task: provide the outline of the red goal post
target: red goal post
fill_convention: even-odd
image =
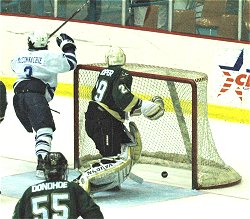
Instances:
[[[231,186],[241,181],[241,176],[231,167],[225,164],[218,152],[215,145],[209,123],[207,105],[207,75],[203,73],[191,71],[156,66],[137,64],[133,64],[127,64],[123,67],[128,70],[133,77],[133,84],[131,89],[133,93],[143,99],[150,99],[154,96],[160,96],[164,99],[165,107],[165,112],[164,116],[155,121],[148,120],[142,116],[134,117],[130,117],[130,121],[134,121],[138,127],[141,135],[143,148],[141,157],[138,163],[161,165],[169,167],[188,169],[192,170],[192,189],[205,189]],[[82,168],[90,162],[100,157],[93,142],[87,135],[85,131],[85,114],[88,103],[91,98],[91,91],[97,78],[99,71],[106,67],[102,62],[97,64],[83,65],[78,65],[74,73],[74,162],[75,168]],[[129,121],[125,121],[126,126]]]

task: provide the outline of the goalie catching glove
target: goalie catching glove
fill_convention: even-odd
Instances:
[[[67,51],[71,50],[75,51],[76,47],[73,39],[69,36],[67,34],[61,33],[59,37],[56,38],[56,41],[58,45],[62,50],[63,52],[67,52]]]
[[[133,109],[130,114],[132,116],[138,116],[138,115],[142,114],[147,118],[151,120],[156,120],[163,116],[164,114],[164,102],[162,98],[158,96],[154,96],[151,100],[152,101],[146,100],[138,100],[140,101],[137,105],[136,109]]]
[[[147,118],[151,120],[156,120],[163,116],[164,112],[164,102],[162,98],[158,96],[154,96],[151,101],[145,100],[142,101],[141,111],[143,115]]]

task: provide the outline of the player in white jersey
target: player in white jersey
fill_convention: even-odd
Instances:
[[[13,104],[17,117],[28,132],[36,131],[35,144],[35,152],[38,158],[38,162],[36,174],[37,177],[44,177],[43,159],[51,149],[52,134],[56,129],[51,111],[48,102],[52,100],[57,86],[57,81],[58,73],[64,73],[75,69],[77,65],[77,62],[75,53],[76,47],[73,39],[68,35],[63,33],[55,39],[62,51],[52,51],[48,50],[48,34],[41,32],[32,32],[28,38],[28,50],[22,51],[15,56],[11,62],[11,68],[16,74],[18,78],[14,85],[14,91]]]

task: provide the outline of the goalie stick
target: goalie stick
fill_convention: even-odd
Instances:
[[[85,3],[80,6],[80,8],[79,8],[66,20],[54,31],[50,34],[48,38],[50,38],[59,30],[69,21],[77,15],[84,7],[88,5],[90,0],[87,0]]]
[[[129,177],[130,179],[140,184],[142,184],[144,182],[143,178],[142,178],[131,172],[130,171]]]

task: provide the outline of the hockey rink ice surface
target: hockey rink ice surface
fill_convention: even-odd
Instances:
[[[217,219],[241,219],[250,218],[250,186],[249,182],[250,176],[250,125],[234,123],[210,119],[210,124],[217,149],[224,162],[234,168],[242,177],[242,183],[231,187],[221,189],[201,190],[197,191],[191,189],[191,171],[174,169],[160,166],[137,164],[133,167],[132,172],[144,179],[143,183],[139,184],[129,179],[122,184],[122,190],[117,192],[103,192],[94,194],[93,197],[100,206],[104,215],[105,219],[164,219],[171,218],[180,219],[187,218],[198,219],[202,218]],[[15,206],[25,189],[30,185],[40,182],[35,176],[36,160],[34,152],[34,134],[27,133],[21,125],[16,117],[13,109],[12,100],[13,94],[8,90],[8,106],[5,119],[0,125],[0,145],[1,152],[0,156],[1,192],[0,219],[10,219]],[[72,179],[79,174],[73,169],[73,99],[65,97],[55,96],[54,100],[49,104],[51,108],[60,112],[60,114],[53,113],[57,129],[54,134],[52,144],[52,151],[61,151],[68,159],[70,166],[70,170],[69,179]],[[165,170],[169,173],[168,178],[161,178],[161,172]]]

